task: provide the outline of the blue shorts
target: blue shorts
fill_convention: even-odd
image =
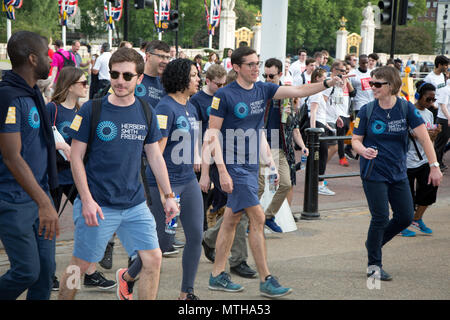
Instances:
[[[227,203],[227,207],[231,208],[233,213],[237,213],[242,211],[246,208],[252,207],[260,204],[258,196],[259,185],[258,184],[258,171],[254,172],[239,168],[233,167],[235,168],[227,168],[230,175],[233,181],[233,192],[230,194],[228,194]]]
[[[78,258],[88,262],[95,263],[102,259],[109,239],[116,233],[129,256],[139,250],[151,250],[159,248],[158,239],[156,229],[156,224],[153,216],[145,202],[128,209],[114,209],[106,207],[101,207],[105,220],[101,220],[97,215],[99,226],[92,227],[87,226],[82,215],[82,203],[78,196],[74,202],[73,213],[73,217],[75,226],[74,239],[74,248],[73,255]]]

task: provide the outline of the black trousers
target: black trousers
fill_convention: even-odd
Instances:
[[[437,118],[437,123],[442,125],[441,126],[441,131],[437,136],[434,145],[435,150],[437,157],[437,159],[441,166],[443,165],[442,159],[444,154],[445,147],[450,137],[450,128],[448,125],[448,121],[445,119]]]

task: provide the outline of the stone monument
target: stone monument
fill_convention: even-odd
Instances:
[[[362,39],[360,54],[369,54],[373,52],[374,45],[375,31],[376,25],[375,23],[374,10],[372,5],[369,1],[367,7],[364,8],[362,14],[363,16],[363,20],[361,24],[361,30],[360,34]]]
[[[222,8],[220,20],[220,29],[219,46],[219,50],[222,51],[226,48],[230,48],[235,49],[235,37],[236,19],[236,15],[234,11],[235,4],[235,0],[222,0]]]
[[[261,20],[262,16],[260,12],[258,10],[258,14],[256,16],[256,23],[252,28],[254,37],[253,38],[253,43],[252,47],[259,55],[261,51],[261,25],[262,27]]]
[[[346,22],[348,21],[344,16],[339,20],[341,28],[335,33],[337,33],[336,44],[336,59],[340,60],[344,60],[347,52],[347,41],[348,33],[349,33],[346,29]]]

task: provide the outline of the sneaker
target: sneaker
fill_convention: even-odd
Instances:
[[[351,149],[346,149],[344,150],[345,156],[347,159],[351,159],[355,160],[355,157],[352,152]]]
[[[59,291],[59,287],[60,285],[57,277],[54,274],[53,279],[52,291]]]
[[[177,239],[174,239],[173,243],[173,247],[176,248],[182,248],[186,245],[185,244],[184,242]]]
[[[112,262],[113,264],[112,258],[114,247],[114,243],[109,243],[108,241],[107,247],[106,247],[103,259],[99,262],[99,265],[103,268],[108,270],[112,268]]]
[[[97,287],[97,288],[105,290],[113,288],[116,286],[116,282],[112,280],[107,280],[101,272],[97,271],[96,271],[91,275],[85,274],[84,281],[84,286],[87,287]]]
[[[339,164],[342,166],[347,167],[349,166],[349,164],[346,158],[344,157],[339,160]]]
[[[179,253],[179,250],[175,249],[173,246],[166,251],[162,253],[162,256],[165,257],[169,257],[175,255]]]
[[[392,280],[392,276],[386,272],[381,268],[377,269],[381,272],[377,272],[376,270],[372,270],[369,274],[368,272],[367,275],[368,278],[374,276],[376,280],[377,279],[383,281],[390,281]]]
[[[290,294],[292,291],[292,289],[281,286],[276,278],[272,276],[268,276],[265,282],[261,282],[260,285],[260,294],[263,296],[271,298],[276,298],[284,296]]]
[[[208,246],[204,240],[203,239],[202,244],[204,251],[204,253],[206,258],[213,263],[214,263],[215,259],[215,249]]]
[[[425,225],[422,219],[418,220],[414,220],[411,225],[411,226],[420,231],[423,233],[428,234],[432,234],[432,230]]]
[[[116,292],[118,300],[133,300],[133,291],[134,281],[132,282],[127,282],[123,277],[124,273],[129,269],[123,268],[117,270],[116,274],[117,288]]]
[[[229,274],[225,272],[220,273],[217,277],[213,277],[212,274],[210,276],[208,289],[215,291],[236,292],[240,292],[245,288],[240,285],[232,282]]]
[[[404,230],[399,233],[404,237],[415,237],[416,235],[417,234],[413,231],[411,231],[407,228],[404,229]]]
[[[192,300],[200,300],[198,296],[197,296],[192,293],[188,293],[185,299],[178,298],[178,300],[187,300],[185,301]]]
[[[323,185],[324,186],[319,186],[318,190],[318,194],[322,195],[333,196],[335,195],[335,192],[331,191],[327,186]]]
[[[265,221],[265,225],[271,229],[273,231],[278,233],[282,233],[282,230],[279,225],[275,222],[275,218],[273,217],[269,219],[266,219]]]

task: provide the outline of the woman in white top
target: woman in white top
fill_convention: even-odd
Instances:
[[[211,52],[209,55],[208,61],[205,65],[203,70],[204,74],[212,64],[218,63],[219,60],[217,54],[215,52]]]
[[[406,160],[407,168],[407,173],[413,198],[415,211],[413,221],[410,226],[419,231],[425,234],[431,234],[432,230],[425,225],[422,218],[428,206],[432,205],[436,200],[436,196],[438,187],[428,183],[428,178],[430,171],[430,167],[428,163],[428,159],[421,144],[416,141],[413,132],[409,138],[409,147]],[[415,106],[422,117],[429,134],[431,141],[435,140],[441,128],[434,125],[434,120],[433,113],[427,109],[432,107],[436,101],[435,94],[437,89],[433,84],[422,81],[416,82],[416,92],[417,96]],[[407,228],[400,233],[406,237],[412,237],[417,234]]]
[[[322,128],[326,131],[322,136],[330,136],[335,135],[332,129],[327,122],[327,96],[324,95],[324,91],[323,91],[309,97],[310,113],[310,128]],[[319,175],[325,174],[328,157],[328,141],[320,141],[319,160]],[[315,70],[314,70],[311,76],[311,83],[322,82],[326,79],[326,70],[320,68]],[[319,194],[324,195],[335,195],[335,192],[331,191],[324,183],[324,179],[319,179]]]

